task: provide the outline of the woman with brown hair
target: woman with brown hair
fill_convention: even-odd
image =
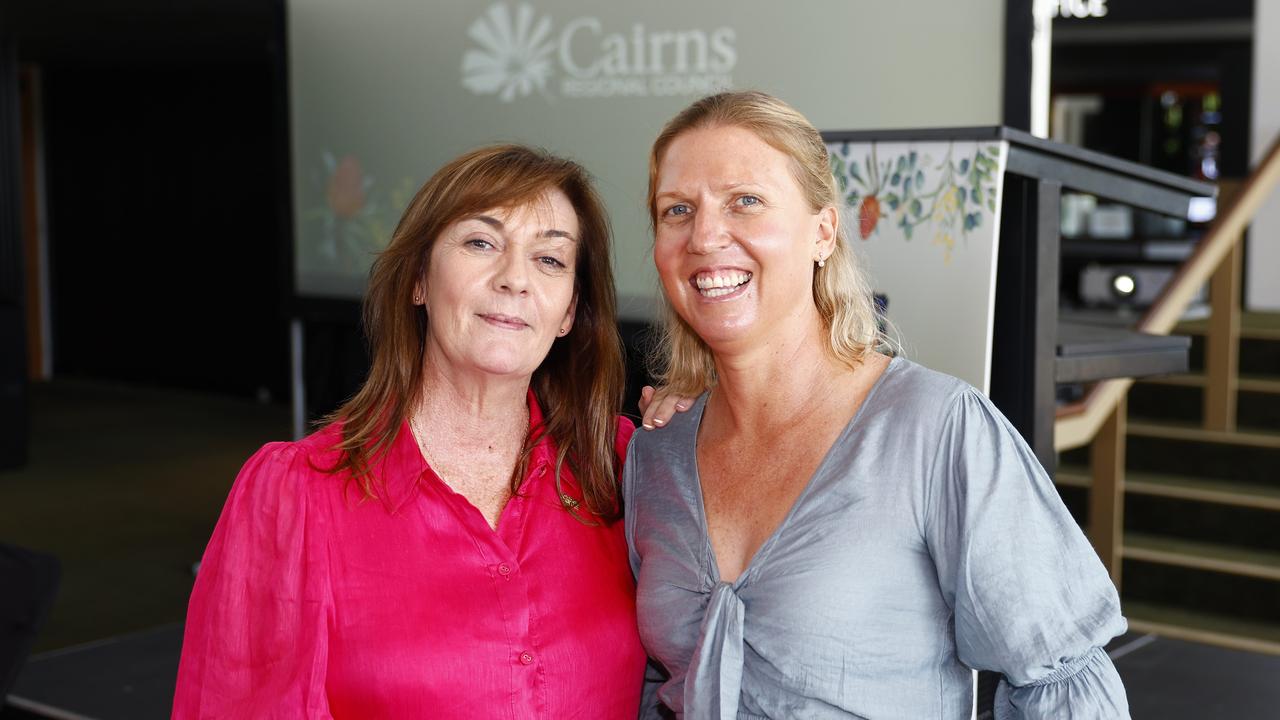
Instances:
[[[250,459],[238,477],[205,554],[191,599],[174,708],[174,718],[628,718],[636,715],[644,657],[635,628],[633,582],[626,561],[617,490],[621,455],[634,427],[617,416],[624,380],[605,213],[581,166],[521,146],[494,146],[470,152],[444,166],[418,192],[373,268],[363,310],[373,362],[365,385],[314,434],[298,442],[268,444]]]
[[[1102,645],[1126,628],[1112,582],[1027,445],[983,395],[960,381],[884,353],[869,288],[841,230],[835,185],[822,137],[799,112],[768,94],[744,92],[705,97],[677,115],[661,132],[650,155],[649,201],[655,236],[654,257],[669,309],[659,357],[666,397],[651,401],[650,416],[683,396],[702,394],[687,413],[673,417],[662,431],[635,435],[624,472],[626,528],[636,580],[640,633],[654,664],[641,716],[729,720],[764,718],[970,718],[973,708],[973,668],[1002,673],[995,711],[996,718],[1127,718],[1124,688]]]

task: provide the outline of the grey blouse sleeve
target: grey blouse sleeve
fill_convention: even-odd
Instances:
[[[633,576],[638,576],[641,562],[634,543],[635,509],[634,503],[637,462],[635,446],[635,435],[629,445],[622,475],[623,489],[624,529]],[[640,707],[638,713],[639,720],[660,720],[665,717],[658,696],[658,690],[667,679],[656,660],[648,659],[645,666]],[[643,431],[638,429],[636,434]]]
[[[996,699],[996,720],[1019,718],[1129,718],[1128,705],[1121,679],[1101,646],[1126,629],[1115,588],[1091,546],[1062,503],[1052,483],[1027,445],[988,399],[970,387],[956,398],[940,433],[938,450],[924,494],[924,533],[945,596],[954,611],[956,644],[960,660],[970,667],[1004,674]]]

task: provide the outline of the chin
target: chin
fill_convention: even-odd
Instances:
[[[739,316],[712,318],[703,315],[691,317],[685,316],[684,320],[702,341],[713,347],[717,344],[739,341],[749,336],[754,326],[753,318]]]
[[[495,345],[475,354],[470,359],[470,364],[476,369],[486,374],[497,376],[508,376],[531,375],[534,369],[540,364],[546,353],[534,358],[535,353],[527,348],[513,348]]]

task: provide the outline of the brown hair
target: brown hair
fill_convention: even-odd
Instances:
[[[342,437],[336,448],[341,454],[332,472],[346,471],[369,497],[376,497],[381,482],[372,476],[371,466],[388,450],[419,397],[428,327],[425,308],[412,303],[415,286],[426,274],[433,245],[446,227],[457,220],[494,208],[512,209],[532,203],[549,190],[558,189],[566,195],[577,214],[580,228],[575,269],[576,311],[570,334],[557,340],[532,377],[531,386],[544,413],[543,432],[531,427],[510,482],[517,493],[532,450],[546,432],[557,444],[555,481],[560,494],[561,472],[566,462],[581,486],[587,510],[610,521],[620,516],[617,487],[621,460],[615,455],[616,416],[622,401],[625,378],[609,246],[610,233],[607,215],[586,171],[577,163],[519,145],[496,145],[470,151],[445,165],[420,189],[406,209],[387,248],[374,260],[363,308],[363,322],[371,353],[371,369],[361,389],[326,420],[342,422]]]
[[[828,207],[842,207],[828,152],[820,134],[802,114],[779,99],[759,91],[724,92],[702,98],[680,112],[666,124],[652,146],[649,161],[648,207],[652,226],[656,231],[657,213],[655,198],[660,165],[673,140],[688,131],[729,126],[745,128],[790,159],[793,176],[814,213]],[[823,268],[815,272],[812,289],[814,301],[827,331],[832,353],[852,368],[862,361],[865,353],[883,342],[868,281],[855,255],[837,215],[836,243]],[[658,383],[681,395],[697,395],[717,382],[711,350],[679,316],[662,293],[663,316],[650,357],[652,372]]]

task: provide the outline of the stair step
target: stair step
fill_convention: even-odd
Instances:
[[[1280,449],[1280,432],[1272,432],[1250,429],[1231,431],[1210,430],[1188,423],[1155,422],[1130,420],[1127,424],[1127,433],[1131,435],[1163,439],[1213,443],[1271,449]]]
[[[1249,483],[1209,480],[1191,477],[1127,471],[1125,479],[1125,491],[1131,493],[1268,510],[1280,511],[1280,488]],[[1075,467],[1062,467],[1057,474],[1054,481],[1067,487],[1089,488],[1092,482],[1090,474],[1086,469]]]
[[[1208,400],[1206,388],[1185,384],[1163,383],[1140,383],[1131,388],[1128,398],[1129,408],[1128,419],[1132,422],[1203,427],[1204,415]],[[1236,394],[1236,409],[1237,427],[1262,433],[1280,433],[1280,381],[1276,381],[1277,392],[1253,392],[1242,390]]]
[[[1269,340],[1280,340],[1280,313],[1252,312],[1241,313],[1240,334],[1242,338]],[[1181,335],[1204,335],[1207,331],[1209,319],[1202,319],[1179,323],[1170,334]]]
[[[1238,380],[1238,391],[1273,394],[1280,394],[1280,377],[1263,375],[1241,375]],[[1199,373],[1181,373],[1172,375],[1154,376],[1137,380],[1138,383],[1187,387],[1204,387],[1206,383],[1206,375]]]
[[[1127,559],[1184,567],[1236,575],[1241,575],[1280,582],[1280,552],[1260,550],[1187,540],[1183,539],[1129,532],[1124,535],[1123,556]]]
[[[1122,601],[1122,610],[1128,620],[1130,631],[1150,633],[1172,638],[1267,654],[1280,655],[1280,625],[1258,621],[1245,620],[1221,615],[1194,611],[1146,602]]]

